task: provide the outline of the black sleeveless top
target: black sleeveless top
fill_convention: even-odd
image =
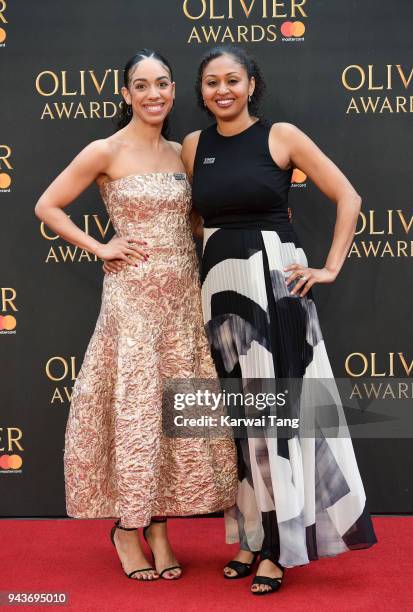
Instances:
[[[288,215],[288,194],[291,183],[292,169],[283,170],[275,163],[270,154],[268,140],[271,126],[259,120],[243,131],[233,136],[223,136],[218,133],[216,124],[201,132],[194,162],[192,191],[193,205],[203,218],[205,227],[252,228],[266,230],[292,229]]]

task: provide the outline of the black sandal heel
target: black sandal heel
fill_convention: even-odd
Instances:
[[[168,567],[159,572],[159,576],[164,579],[169,580],[176,580],[182,577],[182,568],[179,564],[174,566]],[[143,536],[148,546],[151,551],[154,564],[155,564],[155,557],[153,552],[149,544],[146,534],[147,531],[150,527],[152,523],[165,523],[167,520],[167,518],[160,518],[152,517],[150,524],[143,528]],[[181,574],[172,578],[164,578],[164,574],[169,571],[175,569],[181,569]]]
[[[252,567],[256,562],[260,554],[260,551],[250,551],[254,554],[253,559],[250,563],[246,563],[234,560],[232,560],[224,566],[233,569],[237,574],[233,576],[228,575],[224,573],[224,578],[232,580],[237,579],[244,578],[248,576],[252,573]]]
[[[111,541],[117,551],[116,545],[114,540],[114,536],[116,529],[121,529],[127,531],[133,531],[137,528],[127,528],[120,526],[120,518],[114,524],[110,532],[110,537]],[[121,566],[126,576],[133,579],[133,576],[137,573],[147,571],[152,571],[157,572],[153,567],[148,567],[140,569],[137,569],[129,573],[125,572],[122,565],[122,562],[120,561]],[[148,580],[143,579],[139,579],[140,581],[145,582],[149,582],[158,578],[152,578]]]
[[[252,585],[266,585],[270,587],[270,589],[262,590],[251,590],[252,595],[264,595],[272,593],[277,591],[281,588],[282,582],[284,576],[285,568],[277,561],[270,559],[278,568],[282,570],[282,577],[272,578],[265,576],[255,576]]]

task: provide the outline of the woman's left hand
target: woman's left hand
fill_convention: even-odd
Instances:
[[[120,259],[111,259],[113,260],[108,260],[104,261],[102,268],[105,273],[116,273],[121,271],[124,267],[128,265],[126,262]]]
[[[330,283],[334,281],[337,275],[327,268],[317,269],[309,268],[299,264],[292,264],[284,268],[284,271],[292,271],[286,281],[288,287],[294,280],[299,279],[293,290],[290,293],[290,295],[298,295],[303,298],[315,283]]]

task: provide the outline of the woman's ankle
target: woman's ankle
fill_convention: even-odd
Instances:
[[[152,522],[145,530],[145,537],[151,539],[152,541],[161,540],[168,540],[167,526],[165,522]]]

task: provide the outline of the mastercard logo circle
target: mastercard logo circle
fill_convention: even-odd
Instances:
[[[11,182],[11,178],[8,174],[4,173],[0,173],[0,188],[2,189],[6,189],[10,186]]]
[[[7,35],[6,31],[2,28],[0,28],[0,43],[3,43],[6,39]]]
[[[291,37],[300,37],[304,35],[305,31],[305,27],[304,23],[299,21],[292,22],[286,21],[281,26],[281,31],[282,35],[288,38]]]
[[[14,316],[13,315],[9,315],[3,316],[0,315],[0,330],[7,330],[9,331],[15,329],[17,322]]]
[[[295,183],[302,183],[306,181],[307,175],[303,172],[297,168],[296,167],[293,171],[291,181]]]
[[[23,462],[21,457],[17,455],[5,455],[5,454],[0,456],[0,468],[5,470],[10,469],[20,469],[22,465]]]

